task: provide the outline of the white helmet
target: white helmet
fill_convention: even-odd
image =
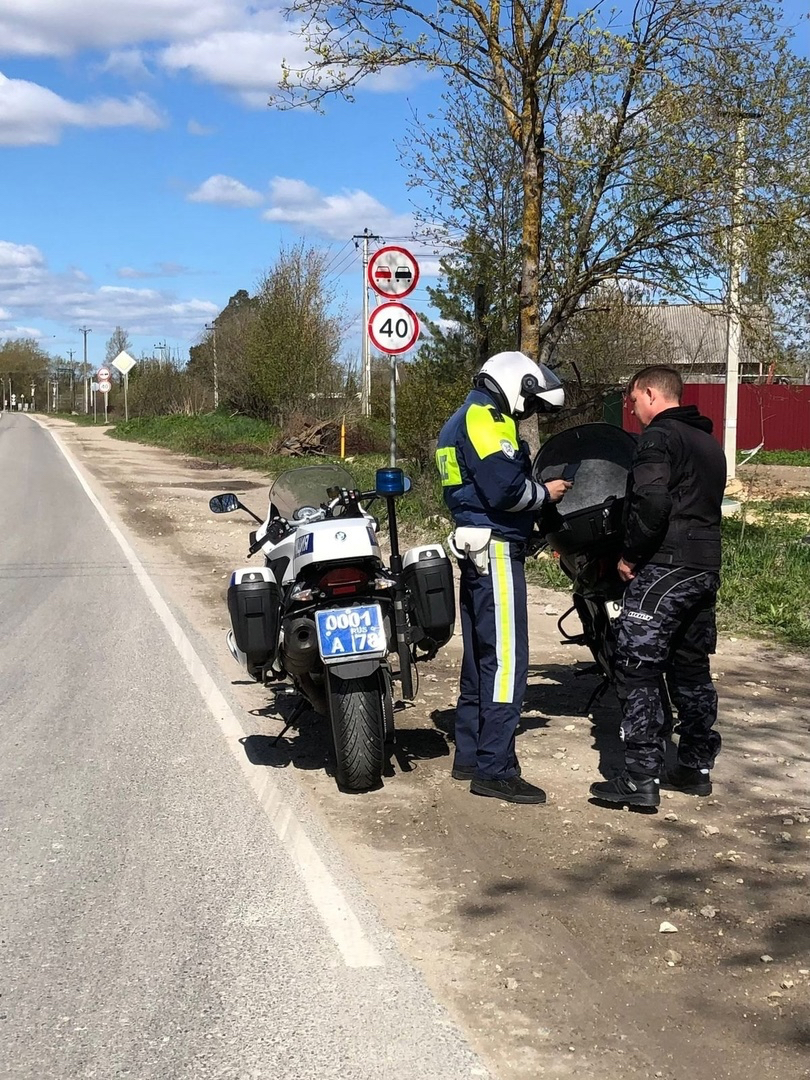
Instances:
[[[474,381],[476,387],[488,390],[495,398],[502,412],[510,414],[517,420],[522,420],[535,413],[555,411],[564,405],[564,389],[559,379],[546,365],[537,363],[521,352],[510,351],[496,354],[484,363]]]

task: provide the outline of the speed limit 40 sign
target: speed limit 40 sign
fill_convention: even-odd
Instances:
[[[377,307],[370,316],[368,326],[369,337],[372,343],[379,351],[393,355],[405,352],[415,344],[420,334],[420,324],[414,311],[401,302],[388,302]]]

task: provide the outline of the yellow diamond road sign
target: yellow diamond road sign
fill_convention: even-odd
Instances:
[[[112,366],[116,368],[121,374],[126,374],[135,366],[136,362],[126,351],[123,351],[118,354],[112,362]]]

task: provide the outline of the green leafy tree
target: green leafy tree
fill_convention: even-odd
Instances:
[[[520,346],[538,360],[548,360],[584,297],[606,280],[636,279],[670,297],[705,302],[720,298],[730,253],[730,203],[737,167],[735,137],[740,111],[751,114],[745,158],[751,180],[745,191],[744,221],[772,223],[771,255],[807,241],[801,227],[810,210],[808,135],[810,128],[810,67],[792,51],[792,38],[767,0],[737,0],[708,6],[700,0],[644,0],[623,13],[598,7],[583,10],[562,0],[506,4],[473,0],[447,0],[437,6],[385,0],[292,0],[286,11],[301,27],[308,58],[300,68],[289,67],[271,102],[285,106],[322,103],[332,93],[351,98],[360,81],[386,68],[416,65],[446,73],[491,103],[499,126],[513,144],[521,168],[520,271]]]
[[[0,398],[10,402],[10,395],[14,394],[18,401],[31,401],[31,388],[34,387],[34,396],[38,403],[44,404],[47,399],[48,387],[53,359],[35,340],[28,338],[6,339],[0,343],[0,380],[4,386]]]
[[[227,305],[212,322],[200,344],[190,347],[188,369],[193,375],[210,388],[210,405],[213,405],[213,378],[215,353],[220,403],[227,408],[233,408],[251,415],[262,414],[262,395],[257,395],[250,381],[247,356],[247,343],[258,314],[260,303],[258,297],[252,296],[243,288],[230,297]]]
[[[171,358],[142,357],[130,375],[129,394],[129,412],[131,417],[145,417],[181,414],[195,415],[205,410],[207,402],[207,388],[197,376]]]
[[[339,363],[342,341],[342,320],[333,310],[334,295],[327,281],[327,254],[300,242],[290,248],[283,248],[274,267],[266,275],[257,294],[256,314],[250,325],[245,346],[246,380],[254,397],[253,412],[282,425],[296,414],[320,417],[342,411],[344,373]]]

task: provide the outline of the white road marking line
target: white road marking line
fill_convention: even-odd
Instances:
[[[345,895],[326,868],[301,823],[266,770],[250,765],[240,741],[247,734],[132,548],[90,487],[73,456],[55,432],[50,430],[55,442],[93,505],[125,555],[152,606],[159,617],[223,735],[244,776],[270,821],[272,827],[295,866],[315,908],[341,954],[347,967],[354,968],[381,967],[384,961],[364,932]]]

